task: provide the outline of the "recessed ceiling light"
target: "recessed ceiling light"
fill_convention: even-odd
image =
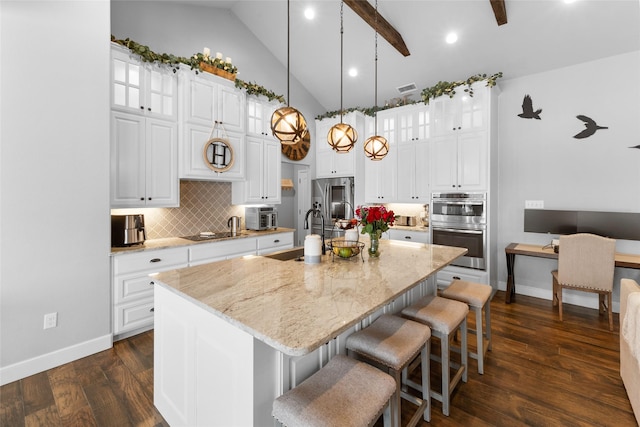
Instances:
[[[355,68],[350,68],[348,71],[349,76],[354,77],[356,77],[358,74],[358,70]]]
[[[456,42],[458,39],[458,37],[456,33],[454,32],[450,32],[446,37],[446,41],[448,44],[452,44]]]
[[[313,20],[315,16],[315,11],[311,7],[307,7],[304,12],[304,16],[309,20]]]

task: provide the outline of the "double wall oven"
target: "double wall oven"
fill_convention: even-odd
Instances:
[[[487,237],[486,204],[486,193],[477,193],[467,192],[465,193],[433,193],[432,196],[430,224],[432,235],[431,243],[435,244],[467,248],[468,253],[451,264],[454,265],[482,270],[487,270]]]

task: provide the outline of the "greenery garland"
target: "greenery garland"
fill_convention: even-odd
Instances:
[[[111,35],[111,41],[127,48],[139,56],[145,62],[155,62],[173,67],[174,74],[181,63],[187,65],[197,72],[203,72],[200,66],[201,61],[234,74],[238,71],[236,67],[218,58],[214,58],[197,53],[188,58],[165,53],[159,54],[152,51],[148,46],[142,45],[128,38],[121,40]],[[440,81],[434,86],[423,89],[421,93],[421,101],[411,101],[401,100],[389,105],[365,108],[361,107],[355,107],[341,110],[343,115],[357,110],[369,116],[374,116],[375,112],[403,105],[414,104],[420,102],[428,104],[430,100],[446,94],[451,98],[456,94],[456,88],[462,86],[468,86],[463,90],[473,97],[473,84],[480,81],[486,81],[486,87],[494,87],[498,78],[503,76],[502,71],[489,76],[485,74],[476,74],[463,81],[456,81],[452,82]],[[236,88],[244,90],[250,95],[263,95],[270,101],[277,100],[282,103],[286,103],[284,95],[278,95],[256,83],[244,81],[236,78],[235,83]],[[330,111],[316,117],[317,121],[326,118],[332,118],[340,115],[340,110]]]
[[[143,62],[154,62],[172,67],[175,74],[180,64],[188,65],[192,70],[196,70],[196,73],[203,72],[200,65],[203,62],[236,75],[238,71],[236,67],[218,58],[213,58],[198,52],[189,58],[177,56],[170,54],[153,52],[149,47],[138,43],[128,38],[123,40],[117,39],[111,34],[111,41],[127,48],[140,57]],[[255,83],[250,83],[236,78],[235,83],[236,88],[243,89],[250,95],[261,95],[267,97],[270,101],[275,99],[282,103],[286,103],[283,95],[278,95],[271,91]]]

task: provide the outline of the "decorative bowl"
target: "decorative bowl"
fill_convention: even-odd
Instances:
[[[335,226],[343,230],[350,229],[354,227],[357,223],[357,221],[356,220],[346,219],[339,219],[335,221]]]
[[[354,257],[362,253],[364,249],[364,243],[362,242],[353,241],[341,239],[335,239],[329,242],[329,247],[333,255],[331,256],[346,259]]]

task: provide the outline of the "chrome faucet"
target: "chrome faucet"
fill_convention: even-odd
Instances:
[[[322,230],[321,234],[322,244],[322,255],[326,255],[325,240],[325,220],[323,215],[320,209],[316,208],[310,208],[306,213],[304,223],[304,229],[309,229],[308,218],[311,213],[313,213],[314,217],[320,216],[321,220]]]

